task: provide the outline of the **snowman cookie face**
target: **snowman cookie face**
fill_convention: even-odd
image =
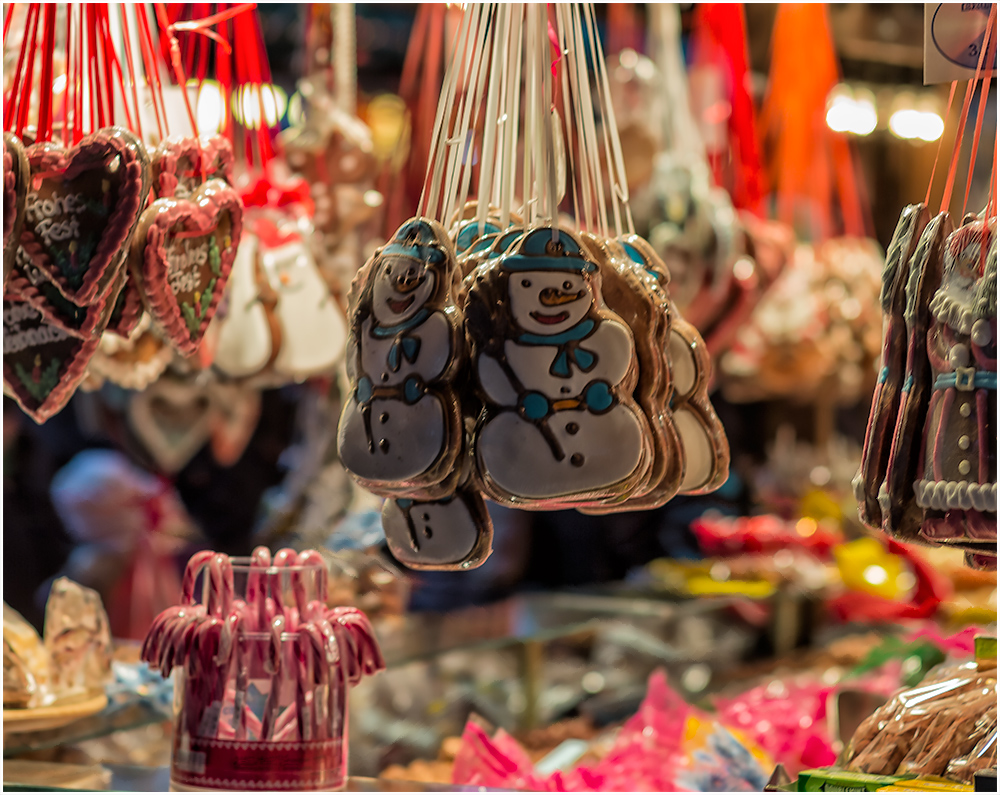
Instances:
[[[410,257],[398,256],[386,256],[380,263],[373,276],[372,301],[372,313],[378,323],[385,326],[392,326],[407,321],[425,306],[435,291],[437,281],[434,271],[428,267],[428,263]]]
[[[508,283],[509,306],[515,323],[525,332],[546,335],[560,334],[574,327],[584,319],[593,306],[594,298],[589,282],[582,274],[564,272],[527,271],[517,274],[512,274]]]

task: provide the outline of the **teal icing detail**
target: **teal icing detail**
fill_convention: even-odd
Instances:
[[[542,394],[538,392],[528,392],[522,397],[521,402],[522,410],[525,417],[530,420],[538,420],[544,418],[549,412],[550,405],[548,399]]]
[[[412,404],[416,402],[423,396],[424,392],[420,379],[415,376],[412,376],[404,382],[404,387],[403,391],[404,401],[408,404]]]
[[[997,387],[997,373],[990,371],[976,371],[970,383],[964,381],[962,385],[969,391],[972,389],[984,389],[996,391]],[[938,375],[934,383],[934,389],[945,389],[959,386],[956,373]]]
[[[614,400],[609,384],[605,381],[594,381],[586,388],[585,395],[585,401],[588,407],[593,411],[602,412],[610,408]]]
[[[373,384],[370,378],[366,376],[362,376],[358,378],[355,393],[356,400],[360,404],[365,404],[371,401],[373,393]]]

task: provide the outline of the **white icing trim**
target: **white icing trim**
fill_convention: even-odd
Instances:
[[[861,471],[858,471],[852,481],[852,486],[855,500],[860,503],[864,501],[866,496],[864,479]]]
[[[965,481],[934,481],[922,479],[914,482],[914,489],[917,505],[923,508],[942,511],[959,509],[995,512],[997,508],[997,483],[978,484]]]
[[[963,334],[969,334],[974,323],[977,319],[970,304],[952,295],[945,289],[939,289],[931,301],[930,310],[933,316],[941,322]],[[967,302],[971,297],[967,294],[964,298]]]

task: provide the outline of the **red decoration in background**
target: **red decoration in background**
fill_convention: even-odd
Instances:
[[[750,79],[744,9],[742,3],[705,3],[696,5],[693,38],[694,63],[699,66],[714,65],[722,71],[728,98],[728,109],[724,103],[711,106],[707,111],[713,116],[699,121],[717,124],[726,119],[729,141],[728,153],[707,153],[717,183],[729,189],[735,207],[759,213],[763,189],[763,177],[756,127],[754,104],[750,92]]]
[[[840,75],[825,3],[779,5],[772,37],[771,69],[768,92],[760,114],[760,133],[768,143],[768,172],[776,193],[778,220],[793,226],[801,217],[801,207],[806,206],[812,209],[810,221],[815,238],[822,240],[843,232],[853,236],[867,236],[872,228],[871,216],[862,182],[858,178],[852,147],[844,134],[834,132],[826,125],[826,104],[829,93],[838,83]]]

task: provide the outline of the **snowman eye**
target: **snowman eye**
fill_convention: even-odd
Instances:
[[[531,286],[531,281],[527,279],[523,279],[521,282],[521,286],[524,288],[530,288]]]
[[[562,285],[563,289],[568,291],[572,288],[572,284],[571,282],[567,280]]]

